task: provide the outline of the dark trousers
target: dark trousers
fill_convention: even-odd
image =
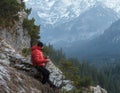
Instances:
[[[45,84],[47,82],[49,82],[49,77],[50,73],[46,68],[41,66],[37,66],[36,69],[40,72],[41,72],[43,76],[42,83]]]

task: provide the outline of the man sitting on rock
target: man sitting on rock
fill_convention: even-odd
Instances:
[[[49,83],[51,87],[55,87],[54,86],[50,80],[49,81],[49,76],[50,74],[49,69],[48,71],[45,67],[47,62],[51,61],[50,60],[49,58],[45,57],[44,56],[42,51],[43,47],[43,43],[42,42],[38,42],[38,44],[32,47],[31,50],[31,58],[32,62],[36,69],[42,73],[43,77],[42,82],[41,80],[42,84],[45,84],[47,81]]]

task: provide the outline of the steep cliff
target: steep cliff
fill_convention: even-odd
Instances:
[[[6,40],[7,44],[8,43],[18,51],[19,51],[24,48],[27,47],[27,48],[30,47],[30,38],[28,34],[28,32],[25,28],[24,30],[22,24],[24,19],[27,15],[24,11],[20,11],[22,12],[19,12],[20,21],[19,22],[15,22],[17,23],[11,28],[8,28],[0,29],[0,37]]]

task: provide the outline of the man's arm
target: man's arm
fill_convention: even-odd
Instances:
[[[49,60],[50,59],[46,58],[43,57],[43,53],[41,52],[36,52],[35,59],[36,63],[40,64],[41,63],[45,63],[49,61]]]

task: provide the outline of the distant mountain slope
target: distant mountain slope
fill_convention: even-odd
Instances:
[[[98,36],[104,32],[104,30],[108,28],[112,23],[113,22],[118,19],[117,14],[113,11],[112,10],[107,8],[100,4],[97,5],[91,8],[87,11],[77,18],[68,22],[59,25],[54,27],[47,27],[45,28],[46,34],[44,34],[42,35],[42,39],[43,41],[48,43],[48,42],[52,44],[56,47],[68,47],[74,45],[76,46],[76,43],[81,42],[85,42],[87,39],[87,41],[92,39]],[[46,37],[47,36],[49,37]]]
[[[85,43],[82,45],[78,44],[73,50],[71,47],[72,51],[71,53],[70,52],[66,54],[70,54],[72,55],[70,56],[77,56],[79,59],[80,57],[87,58],[119,58],[120,54],[120,27],[119,29],[120,25],[120,20],[117,21],[110,26],[107,30],[105,30],[104,34],[103,34],[96,38],[90,41]]]

